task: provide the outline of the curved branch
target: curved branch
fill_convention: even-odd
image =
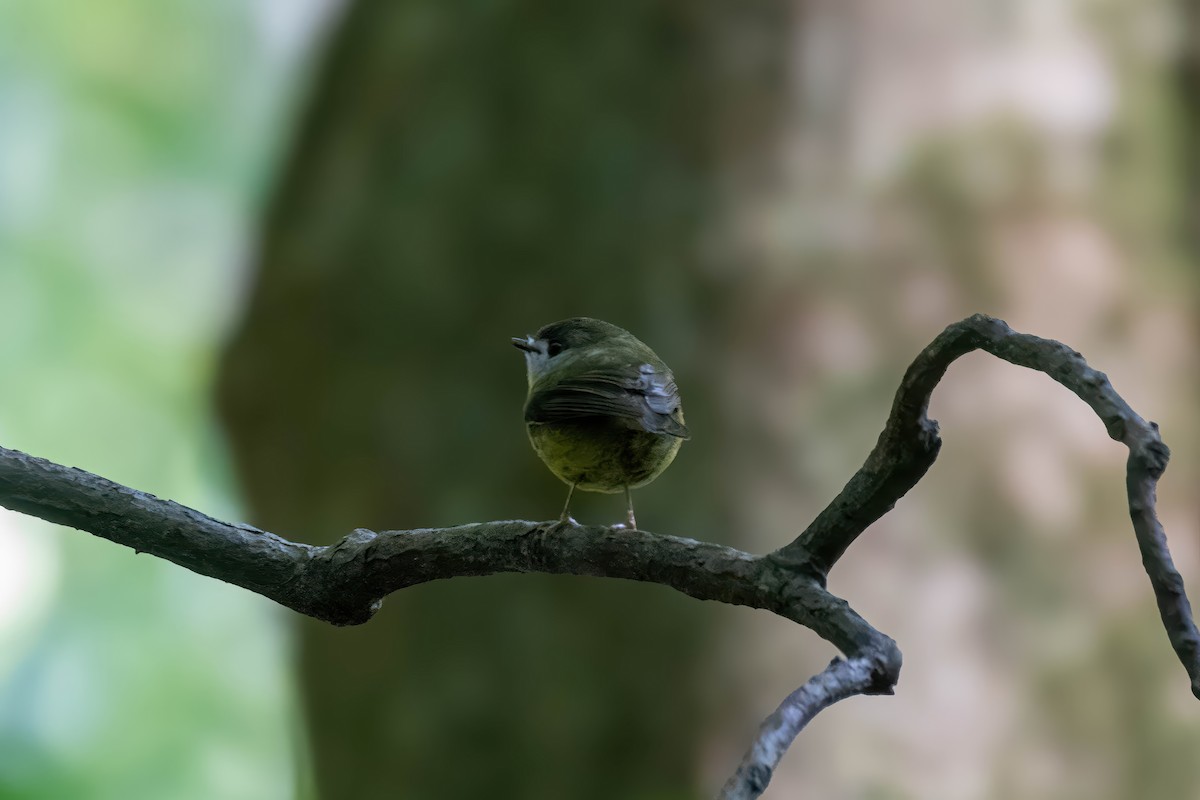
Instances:
[[[789,695],[761,726],[758,735],[734,774],[725,785],[718,800],[753,800],[764,792],[779,762],[801,730],[821,711],[837,702],[853,696],[868,693],[872,681],[871,666],[860,660],[834,659],[827,668]]]
[[[374,532],[359,528],[329,547],[300,544],[248,525],[223,522],[184,506],[126,487],[80,469],[66,467],[13,450],[0,448],[0,506],[84,531],[173,562],[195,572],[252,590],[296,611],[338,625],[360,624],[370,619],[388,593],[417,584],[458,576],[475,576],[506,572],[541,572],[625,578],[664,584],[694,597],[773,610],[811,627],[824,627],[808,607],[822,598],[803,582],[789,587],[791,578],[768,559],[716,544],[634,530],[564,525],[557,522],[497,521],[437,529]],[[830,629],[833,642],[844,650],[857,650],[853,632]]]
[[[894,641],[868,624],[845,601],[826,591],[821,581],[770,556],[756,556],[726,546],[636,530],[574,526],[553,522],[499,521],[436,529],[374,532],[359,528],[334,544],[322,547],[297,543],[248,525],[226,523],[181,505],[115,483],[94,474],[0,447],[0,506],[91,533],[263,595],[298,612],[341,626],[370,620],[388,593],[431,580],[509,572],[537,572],[621,578],[662,584],[694,597],[769,610],[812,629],[847,655],[855,666],[854,694],[890,694],[898,678],[902,657]],[[766,779],[800,728],[796,726],[786,739],[774,739]],[[808,707],[804,721],[845,694],[835,693],[825,702]],[[745,776],[761,780],[764,768],[746,768]],[[812,690],[792,695],[808,702]]]
[[[823,577],[864,529],[885,513],[916,484],[936,459],[940,446],[937,423],[927,417],[930,396],[954,359],[978,349],[1011,363],[1044,373],[1085,401],[1103,422],[1110,437],[1128,446],[1127,489],[1130,512],[1143,563],[1154,590],[1161,618],[1174,650],[1189,675],[1193,694],[1200,699],[1200,641],[1182,579],[1173,563],[1155,509],[1155,487],[1167,464],[1170,452],[1161,439],[1157,425],[1140,417],[1112,387],[1105,374],[1090,367],[1080,353],[1057,341],[1015,332],[1001,320],[978,314],[949,326],[917,356],[904,375],[882,434],[861,469],[797,539],[773,554],[783,562],[805,567]]]
[[[328,547],[305,545],[247,525],[227,523],[82,471],[0,447],[0,506],[88,532],[261,594],[301,613],[341,626],[368,621],[390,592],[431,580],[506,572],[539,572],[621,578],[662,584],[693,597],[765,609],[812,629],[846,655],[790,695],[763,725],[754,744],[722,792],[728,800],[759,797],[792,739],[818,712],[853,694],[890,694],[902,668],[899,647],[824,588],[828,571],[865,528],[889,510],[927,471],[940,449],[937,424],[926,416],[930,395],[952,361],[975,348],[1047,374],[1085,400],[1104,422],[1111,436],[1130,447],[1127,487],[1134,529],[1168,635],[1200,698],[1200,641],[1180,576],[1173,566],[1155,510],[1155,486],[1169,456],[1154,424],[1143,421],[1079,354],[1058,342],[1013,332],[1001,321],[977,315],[950,326],[919,354],[905,375],[876,448],[838,496],[794,542],[762,557],[717,544],[635,530],[571,526],[553,522],[497,521],[440,529],[375,532],[359,529]]]

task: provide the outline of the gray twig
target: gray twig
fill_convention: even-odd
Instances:
[[[724,786],[719,800],[751,800],[760,796],[767,786],[776,767],[798,734],[820,711],[841,700],[868,692],[873,680],[870,663],[859,660],[843,660],[839,658],[832,661],[827,668],[790,694],[760,727],[758,735],[735,772]]]
[[[977,315],[950,326],[919,354],[905,375],[876,448],[838,496],[794,542],[761,557],[716,544],[636,530],[567,526],[555,522],[495,521],[448,528],[374,532],[359,528],[329,547],[301,544],[247,525],[228,523],[85,472],[0,447],[0,506],[82,530],[261,594],[298,612],[338,625],[360,624],[371,618],[389,592],[432,580],[504,572],[536,572],[614,577],[662,584],[694,597],[769,610],[815,631],[845,655],[791,694],[763,724],[757,738],[724,789],[721,800],[740,800],[760,797],[782,756],[803,727],[825,707],[856,694],[890,694],[899,676],[902,658],[897,645],[824,588],[827,572],[859,535],[916,484],[936,458],[940,445],[937,424],[926,416],[930,395],[953,359],[978,348],[1010,362],[1044,372],[1086,401],[1104,422],[1110,435],[1130,448],[1127,488],[1134,529],[1169,638],[1191,679],[1193,692],[1200,698],[1200,641],[1181,579],[1173,564],[1155,510],[1155,485],[1169,457],[1155,424],[1143,421],[1078,353],[1055,341],[1016,333],[998,319]]]

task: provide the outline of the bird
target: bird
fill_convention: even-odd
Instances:
[[[576,490],[605,493],[626,493],[627,519],[615,528],[637,529],[631,491],[650,483],[672,463],[683,442],[691,437],[682,412],[680,394],[672,372],[651,348],[621,327],[598,319],[574,317],[545,325],[532,335],[512,338],[513,345],[525,353],[529,391],[524,407],[524,419],[531,446],[551,472],[570,487],[558,522],[578,525],[570,513],[570,502]]]

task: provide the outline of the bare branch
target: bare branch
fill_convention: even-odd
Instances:
[[[367,622],[390,592],[420,583],[452,577],[512,572],[539,572],[614,577],[663,584],[694,597],[769,610],[814,630],[848,656],[854,667],[853,693],[890,694],[900,673],[901,655],[893,640],[869,625],[843,600],[829,593],[819,580],[770,556],[756,556],[725,546],[637,530],[571,526],[553,522],[499,521],[439,529],[375,532],[357,529],[335,544],[323,547],[296,543],[250,526],[223,522],[176,503],[125,487],[83,470],[63,466],[0,447],[0,506],[82,530],[255,592],[299,612],[340,626]],[[783,720],[769,749],[757,748],[770,762],[741,770],[749,778],[767,778],[804,722],[827,705],[847,695],[827,682],[797,691],[776,714]],[[803,700],[805,719],[797,725],[790,707]]]
[[[1155,423],[1145,421],[1114,391],[1105,374],[1090,367],[1081,354],[1059,342],[1013,331],[1005,322],[979,314],[949,326],[917,356],[906,372],[877,445],[842,491],[797,539],[774,554],[783,562],[806,566],[823,577],[863,530],[886,512],[914,486],[936,459],[940,446],[937,423],[926,416],[931,393],[955,359],[978,348],[1011,363],[1044,373],[1084,400],[1101,419],[1111,438],[1128,446],[1127,489],[1134,530],[1168,636],[1191,681],[1193,694],[1200,698],[1200,639],[1181,577],[1173,565],[1155,509],[1155,487],[1167,464],[1169,453]]]
[[[441,529],[375,532],[359,529],[325,548],[302,544],[247,525],[227,523],[82,471],[0,447],[0,506],[94,534],[266,596],[298,612],[341,626],[367,622],[391,592],[431,580],[506,572],[537,572],[621,578],[662,584],[696,598],[766,609],[812,629],[845,655],[790,695],[762,726],[756,740],[721,795],[728,800],[759,797],[796,734],[823,708],[855,694],[891,694],[903,661],[897,645],[824,588],[827,572],[862,531],[916,484],[936,458],[940,445],[937,424],[926,416],[930,395],[953,359],[976,349],[1047,374],[1086,401],[1104,422],[1110,435],[1130,448],[1127,487],[1133,525],[1167,633],[1200,698],[1200,641],[1180,576],[1173,566],[1155,510],[1155,485],[1169,458],[1156,426],[1141,419],[1079,354],[1060,343],[1014,332],[1000,321],[979,314],[949,327],[919,354],[906,373],[876,447],[839,495],[794,542],[762,557],[721,545],[637,530],[568,526],[555,522],[495,521]]]
[[[735,773],[724,786],[719,800],[753,800],[764,792],[776,767],[800,731],[821,711],[835,703],[853,696],[868,693],[873,681],[871,665],[865,661],[834,659],[829,666],[787,697],[780,705],[762,724],[755,741],[743,758]]]
[[[66,467],[16,451],[0,448],[0,506],[82,530],[266,596],[296,611],[340,626],[367,622],[390,592],[432,580],[510,572],[536,572],[614,577],[662,584],[697,598],[767,609],[813,629],[847,654],[861,654],[865,648],[886,646],[890,642],[818,583],[763,556],[756,556],[722,545],[622,528],[564,525],[558,522],[497,521],[446,528],[375,532],[358,528],[333,545],[321,547],[297,543],[248,525],[226,523],[179,504],[132,489],[79,469]]]

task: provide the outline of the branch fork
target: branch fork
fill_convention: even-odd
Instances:
[[[0,447],[0,506],[90,533],[258,593],[300,613],[341,626],[368,622],[389,593],[431,580],[506,572],[537,572],[623,578],[662,584],[696,598],[766,609],[813,630],[844,654],[785,698],[761,726],[755,740],[720,793],[721,800],[751,800],[763,794],[779,762],[800,731],[824,708],[855,695],[892,694],[903,660],[897,645],[824,587],[829,570],[868,526],[888,511],[925,475],[941,449],[937,423],[926,416],[931,393],[955,358],[979,349],[1011,363],[1043,372],[1081,398],[1099,416],[1110,436],[1129,447],[1126,487],[1133,528],[1169,640],[1190,679],[1193,694],[1200,698],[1200,639],[1181,577],[1173,564],[1155,508],[1155,488],[1170,456],[1155,423],[1144,421],[1079,353],[1056,341],[1014,332],[1003,321],[977,314],[948,327],[919,354],[905,373],[875,448],[833,501],[791,542],[769,554],[755,555],[722,545],[631,529],[515,520],[477,523],[449,528],[375,532],[359,528],[329,547],[298,543],[248,525],[228,523],[79,470]]]

